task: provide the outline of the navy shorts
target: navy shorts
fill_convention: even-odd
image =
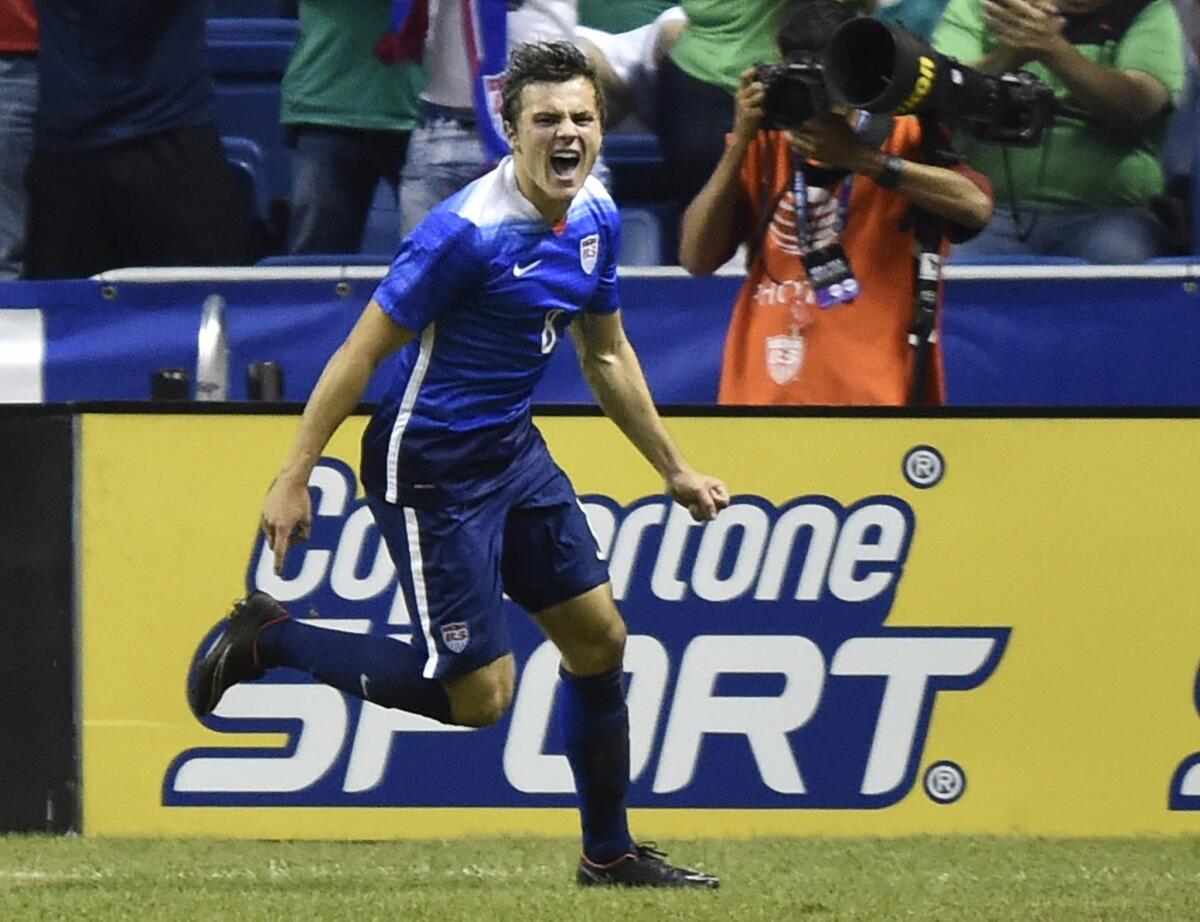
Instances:
[[[413,646],[426,652],[425,678],[465,675],[507,653],[511,647],[502,603],[503,593],[533,614],[575,597],[608,581],[608,570],[569,479],[542,448],[521,459],[521,471],[516,478],[485,497],[455,503],[417,507],[394,505],[371,493],[367,499],[397,569],[413,625]]]

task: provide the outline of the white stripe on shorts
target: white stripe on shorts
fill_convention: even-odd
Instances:
[[[404,512],[408,545],[411,577],[420,626],[427,645],[428,656],[423,671],[423,677],[434,679],[439,657],[433,636],[423,571],[423,560],[421,551],[419,525],[415,510],[405,506]]]
[[[397,501],[398,489],[398,462],[402,437],[411,417],[418,394],[428,369],[435,336],[435,324],[430,323],[424,330],[421,337],[419,354],[411,373],[399,407],[390,438],[387,459],[385,500],[394,505]]]

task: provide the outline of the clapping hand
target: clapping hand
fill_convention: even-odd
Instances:
[[[991,34],[998,44],[1017,55],[1021,63],[1033,60],[1043,60],[1065,41],[1062,37],[1065,20],[1057,6],[1048,0],[983,0],[984,20]]]

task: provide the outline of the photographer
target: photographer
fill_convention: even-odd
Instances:
[[[761,130],[767,93],[752,69],[742,75],[732,136],[713,174],[684,213],[679,261],[694,275],[707,275],[728,260],[741,242],[749,246],[751,258],[726,341],[719,401],[724,404],[899,405],[909,400],[916,354],[909,342],[916,291],[917,228],[923,221],[937,221],[937,236],[962,239],[988,222],[992,207],[989,182],[963,165],[951,168],[924,163],[926,143],[918,120],[842,111],[816,113],[792,130]],[[785,62],[820,57],[838,26],[853,16],[838,0],[803,0],[778,37]],[[944,402],[940,358],[934,341],[919,395],[926,404]]]
[[[1164,229],[1150,208],[1165,186],[1159,156],[1171,112],[1180,97],[1184,80],[1183,46],[1178,20],[1169,0],[974,0],[952,0],[934,34],[935,48],[989,74],[1025,67],[1055,91],[1061,110],[1037,147],[1021,150],[963,137],[961,150],[966,160],[993,180],[1000,208],[986,232],[956,252],[955,256],[1036,254],[1080,257],[1098,263],[1135,263],[1168,252]]]

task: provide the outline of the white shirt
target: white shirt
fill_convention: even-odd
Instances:
[[[463,25],[461,0],[430,0],[430,23],[425,44],[426,85],[420,97],[430,103],[450,108],[469,109],[473,107],[473,84]],[[530,41],[574,40],[578,17],[577,0],[525,0],[518,9],[508,13],[508,46],[510,51],[515,45]]]

